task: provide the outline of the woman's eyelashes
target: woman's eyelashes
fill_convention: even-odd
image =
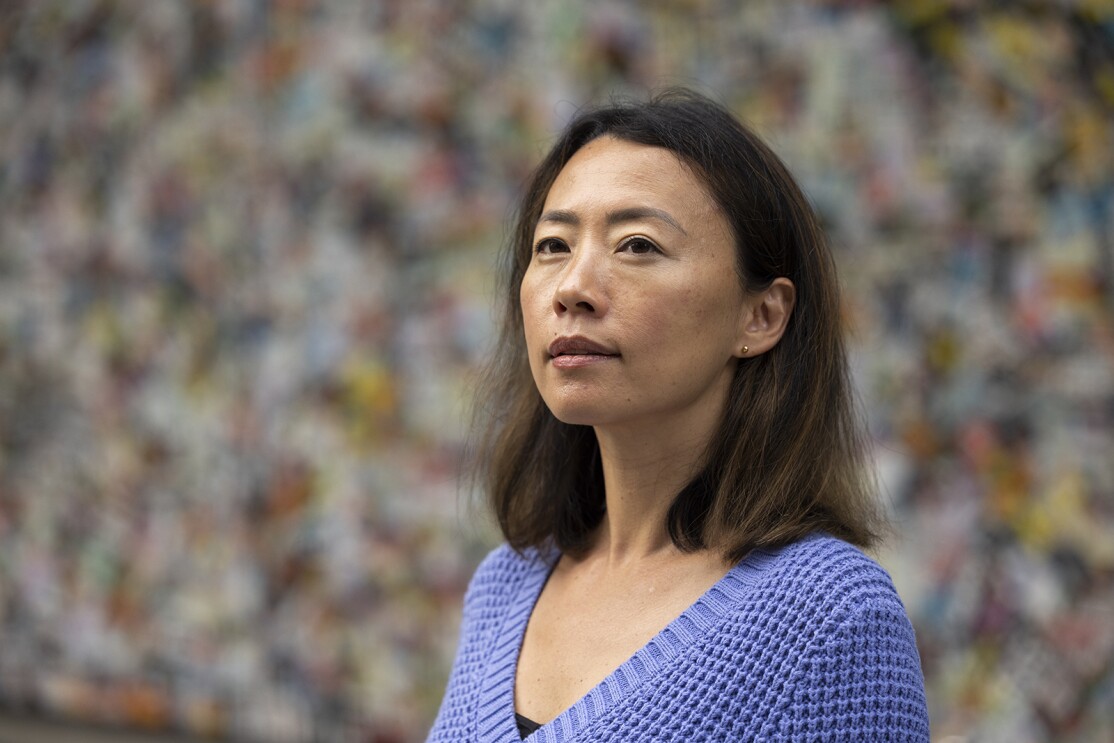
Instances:
[[[562,252],[566,252],[569,250],[568,246],[564,241],[554,238],[543,238],[536,243],[535,248],[535,253],[542,254],[550,254]]]
[[[616,252],[625,252],[637,255],[643,255],[662,252],[660,247],[650,239],[640,236],[632,236],[621,241],[616,247]],[[539,240],[535,245],[534,249],[535,253],[545,255],[570,252],[568,244],[561,239],[549,237]]]
[[[661,249],[652,241],[647,238],[640,236],[634,236],[624,240],[619,244],[618,248],[620,252],[628,252],[634,254],[640,255],[656,253],[660,253]]]

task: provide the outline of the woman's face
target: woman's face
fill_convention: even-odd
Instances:
[[[699,179],[670,151],[604,136],[590,142],[575,153],[552,184],[534,234],[534,252],[519,290],[529,359],[535,383],[552,413],[565,423],[603,426],[635,423],[671,426],[702,425],[719,418],[738,356],[744,344],[745,299],[736,269],[735,251],[729,226]]]

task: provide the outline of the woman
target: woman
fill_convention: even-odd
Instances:
[[[616,105],[579,114],[531,178],[509,247],[501,354],[488,378],[491,425],[481,453],[491,503],[507,541],[481,564],[466,594],[461,642],[431,741],[536,741],[928,740],[928,725],[921,671],[911,625],[886,573],[857,549],[873,545],[883,524],[872,505],[841,336],[836,276],[816,218],[782,162],[722,107],[689,91],[672,91],[647,103]]]

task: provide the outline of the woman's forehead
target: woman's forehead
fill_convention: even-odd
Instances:
[[[608,136],[590,141],[573,155],[558,174],[548,192],[542,211],[543,215],[555,211],[613,211],[625,209],[661,209],[673,214],[679,211],[704,211],[714,204],[705,186],[692,170],[674,153],[667,149],[634,143]]]

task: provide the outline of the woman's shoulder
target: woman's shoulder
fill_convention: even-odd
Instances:
[[[830,665],[835,670],[853,658],[860,668],[899,673],[911,694],[923,696],[923,684],[914,631],[905,608],[888,573],[879,563],[850,543],[825,535],[815,535],[783,547],[751,557],[762,566],[751,590],[738,605],[736,620],[741,626],[755,625],[759,642],[778,647],[780,652],[801,661],[800,673]],[[816,679],[801,683],[812,684]]]
[[[556,556],[545,550],[534,548],[529,548],[519,551],[504,543],[492,549],[480,563],[473,575],[468,587],[465,600],[466,606],[485,599],[489,600],[511,595],[524,580],[548,573]]]
[[[780,712],[771,723],[778,739],[797,740],[813,736],[816,729],[839,731],[852,740],[928,740],[928,723],[922,672],[913,629],[888,573],[873,559],[854,546],[831,536],[816,535],[755,557],[757,561],[767,561],[748,603],[741,606],[738,618],[739,636],[749,640],[748,652],[736,654],[744,664],[760,657],[763,665],[780,668],[785,694]]]
[[[850,602],[875,602],[894,603],[905,612],[889,574],[880,564],[857,547],[840,539],[823,534],[816,534],[775,550],[765,551],[755,557],[755,561],[763,566],[760,582],[766,589],[790,597],[806,605],[822,604],[829,607]]]
[[[502,543],[488,552],[475,571],[475,577],[486,577],[490,575],[505,577],[509,574],[534,572],[540,570],[550,570],[557,555],[556,551],[533,547],[517,550],[506,543]]]

